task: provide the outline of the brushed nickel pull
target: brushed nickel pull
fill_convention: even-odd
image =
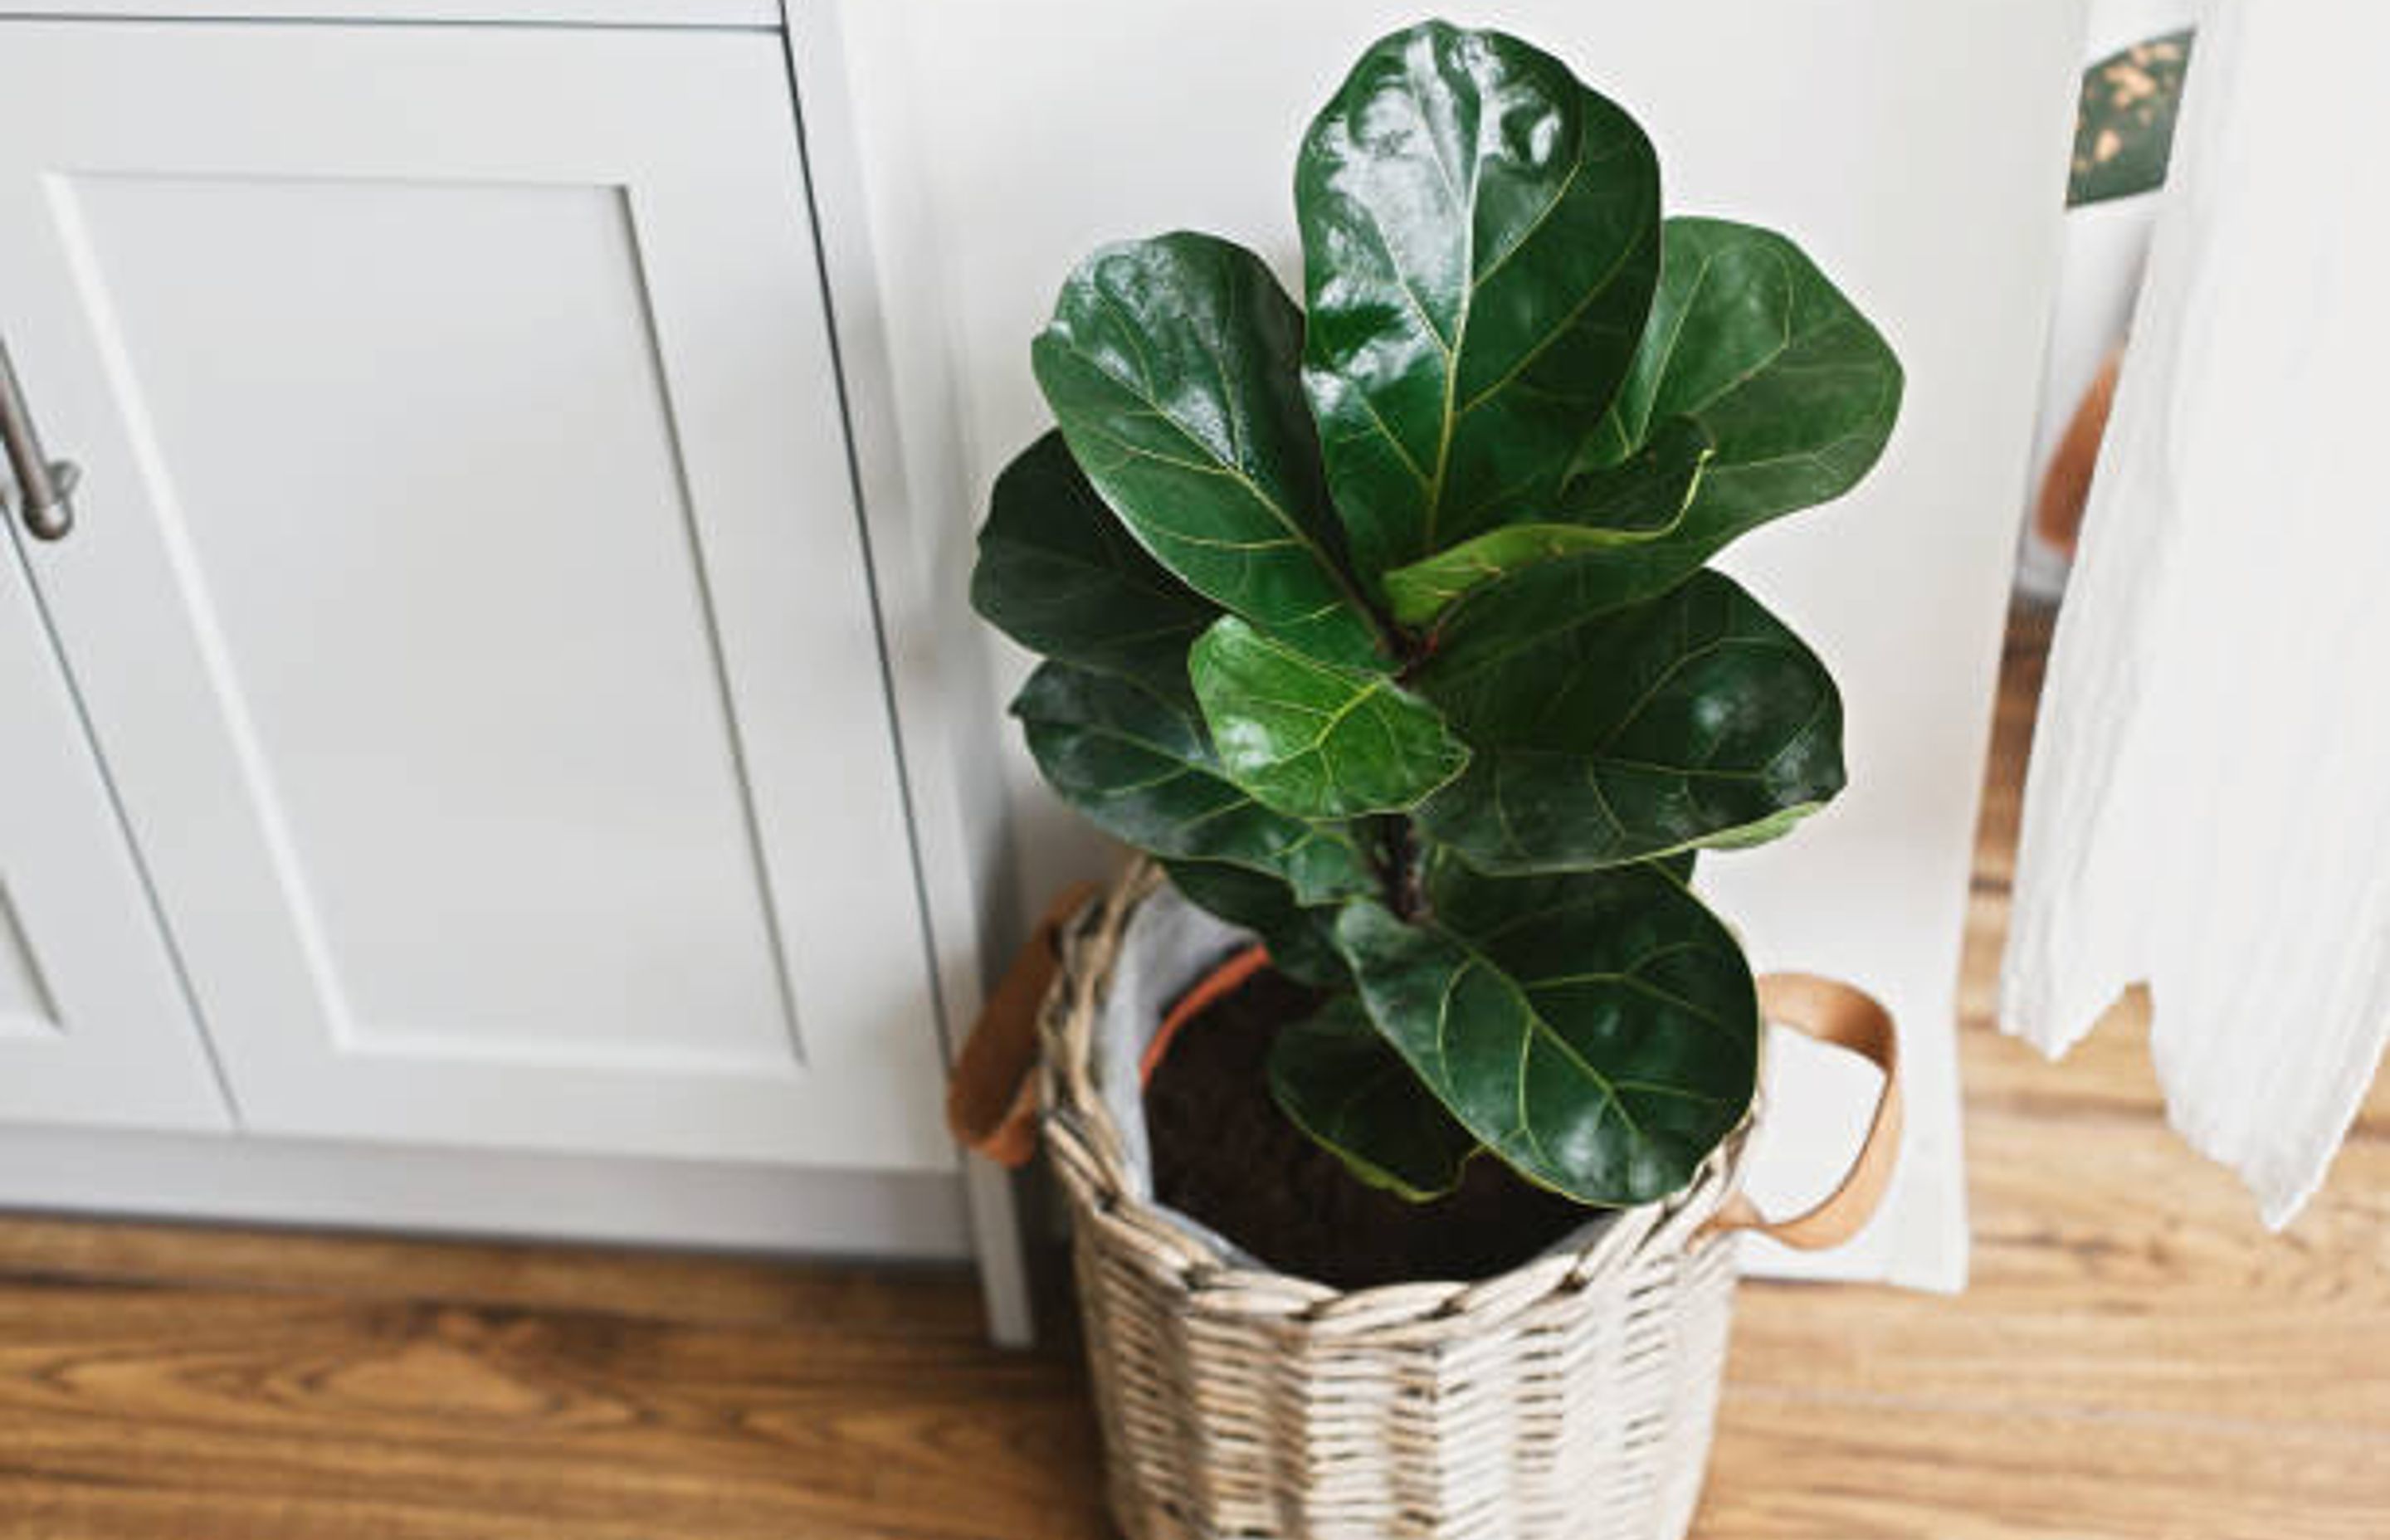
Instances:
[[[0,449],[4,449],[18,490],[19,512],[30,534],[47,542],[63,538],[74,524],[71,496],[80,479],[80,470],[71,461],[51,461],[45,453],[5,343],[0,341]]]

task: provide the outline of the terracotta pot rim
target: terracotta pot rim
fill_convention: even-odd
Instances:
[[[1168,1010],[1139,1059],[1139,1084],[1148,1085],[1181,1029],[1214,1004],[1231,994],[1271,963],[1266,945],[1256,943],[1231,953],[1201,976]]]

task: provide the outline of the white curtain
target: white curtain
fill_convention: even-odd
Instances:
[[[2053,651],[2028,785],[2001,1007],[2005,1027],[2055,1055],[2073,1044],[2130,982],[2151,985],[2153,1054],[2174,1123],[2196,1147],[2242,1174],[2269,1225],[2284,1225],[2317,1187],[2356,1112],[2390,1033],[2390,95],[2380,75],[2390,52],[2390,6],[2371,0],[2216,0],[2201,27],[2145,289]]]

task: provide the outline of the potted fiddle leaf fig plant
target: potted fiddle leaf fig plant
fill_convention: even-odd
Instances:
[[[1755,597],[1704,564],[1741,533],[1850,490],[1883,451],[1901,399],[1902,370],[1881,333],[1787,237],[1745,224],[1664,214],[1659,163],[1633,118],[1518,38],[1428,22],[1371,45],[1308,129],[1295,167],[1303,303],[1254,253],[1215,236],[1178,232],[1103,247],[1070,275],[1030,360],[1057,423],[997,479],[972,586],[979,612],[1043,659],[1012,705],[1045,779],[1068,804],[1152,859],[1068,929],[1063,974],[1045,1011],[1047,1136],[1074,1212],[1080,1282],[1120,1521],[1131,1535],[1380,1534],[1680,1534],[1702,1475],[1732,1268],[1719,1231],[1751,1217],[1731,1188],[1759,1061],[1764,995],[1733,934],[1689,886],[1695,854],[1775,839],[1842,789],[1842,702],[1821,661]],[[1888,1049],[1889,1023],[1804,980],[1843,1038]],[[1338,1260],[1421,1229],[1432,1238],[1341,1280]]]

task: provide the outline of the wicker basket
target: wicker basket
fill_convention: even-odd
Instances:
[[[1120,1132],[1088,1076],[1099,1004],[1131,913],[1158,879],[1146,865],[1063,931],[1060,971],[1041,1018],[1046,1143],[1073,1212],[1074,1263],[1115,1517],[1131,1540],[1389,1540],[1398,1536],[1447,1540],[1677,1540],[1688,1528],[1703,1477],[1727,1342],[1735,1271],[1730,1238],[1703,1230],[1731,1191],[1731,1155],[1719,1157],[1677,1198],[1621,1214],[1583,1249],[1548,1254],[1485,1282],[1397,1285],[1344,1292],[1246,1264],[1155,1208],[1131,1178]]]
[[[1120,1082],[1121,1021],[1150,1000],[1121,965],[1132,918],[1163,879],[1140,859],[1104,900],[1065,894],[990,996],[953,1070],[947,1119],[963,1144],[1008,1165],[1031,1157],[1039,1125],[1073,1213],[1074,1259],[1116,1520],[1134,1540],[1680,1540],[1697,1504],[1714,1424],[1735,1277],[1729,1230],[1751,1229],[1800,1248],[1831,1248],[1863,1228],[1888,1187],[1903,1128],[1895,1026],[1882,1006],[1846,984],[1799,973],[1759,980],[1762,1016],[1865,1057],[1884,1072],[1883,1089],[1866,1138],[1844,1183],[1812,1210],[1769,1222],[1734,1189],[1742,1129],[1670,1200],[1614,1214],[1546,1254],[1483,1283],[1418,1283],[1344,1292],[1268,1270],[1150,1198],[1128,1138],[1101,1095],[1099,1062]]]

